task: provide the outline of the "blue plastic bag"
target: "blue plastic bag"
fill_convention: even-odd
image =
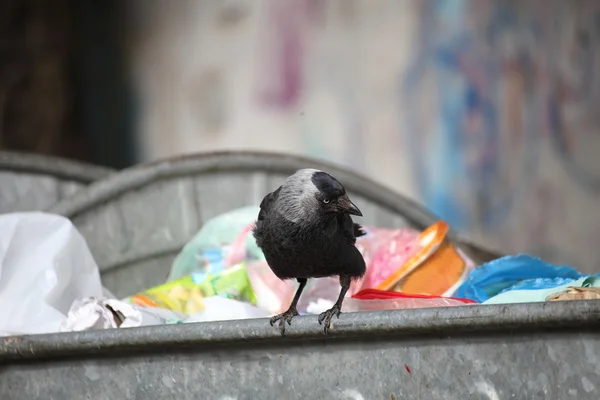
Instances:
[[[557,266],[547,263],[540,259],[529,255],[505,256],[473,269],[466,280],[453,295],[455,297],[471,299],[480,303],[496,295],[509,290],[530,290],[551,288],[562,285],[585,276],[575,269],[567,266]]]

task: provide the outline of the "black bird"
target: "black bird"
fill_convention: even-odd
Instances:
[[[253,234],[267,261],[274,274],[281,279],[296,279],[299,285],[289,309],[285,312],[272,317],[270,321],[271,325],[278,321],[281,334],[285,333],[285,321],[290,325],[293,317],[299,315],[296,306],[308,279],[335,276],[340,276],[341,291],[337,301],[332,308],[320,314],[318,320],[319,324],[324,324],[324,332],[328,333],[332,317],[339,317],[343,300],[352,280],[362,277],[366,270],[365,262],[361,254],[355,246],[356,238],[365,234],[361,226],[352,222],[350,215],[362,216],[361,212],[350,200],[343,185],[326,172],[313,169],[301,169],[286,179],[283,185],[273,192],[266,195],[260,205],[260,210]]]

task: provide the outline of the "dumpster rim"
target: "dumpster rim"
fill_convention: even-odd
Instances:
[[[132,189],[142,187],[154,181],[167,178],[175,178],[193,173],[243,171],[248,168],[261,169],[271,172],[288,174],[298,169],[310,167],[315,167],[330,172],[348,188],[352,188],[362,196],[395,211],[396,207],[388,198],[391,194],[400,198],[402,203],[419,210],[431,223],[420,224],[419,228],[424,229],[437,220],[433,214],[417,202],[386,187],[365,176],[336,164],[299,155],[273,152],[253,151],[215,151],[213,152],[200,152],[165,158],[151,162],[138,164],[122,170],[116,174],[92,183],[86,190],[53,207],[55,213],[68,217],[73,217],[85,210],[118,196]],[[367,184],[371,190],[361,189],[362,184]]]
[[[378,335],[397,338],[430,335],[441,337],[458,336],[462,333],[491,332],[506,332],[531,331],[574,330],[579,332],[583,328],[600,327],[600,302],[592,300],[576,300],[574,301],[529,303],[492,305],[470,305],[450,307],[352,313],[345,313],[336,321],[330,334],[325,336],[314,315],[298,317],[282,338],[277,327],[271,327],[267,319],[254,319],[151,326],[144,327],[5,337],[0,342],[0,362],[27,360],[37,360],[70,356],[97,355],[123,355],[127,353],[146,353],[184,346],[209,347],[224,344],[257,344],[284,341],[317,340],[335,340],[339,338],[373,338]]]
[[[5,172],[29,173],[39,175],[53,177],[85,184],[89,184],[107,177],[117,171],[107,167],[76,161],[54,156],[45,155],[13,151],[4,151],[0,150],[0,171]]]

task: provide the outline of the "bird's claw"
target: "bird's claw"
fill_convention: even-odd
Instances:
[[[320,314],[318,318],[318,321],[321,326],[324,322],[324,333],[328,335],[330,328],[332,325],[331,321],[334,315],[338,318],[341,313],[341,309],[338,305],[334,305],[332,308]]]
[[[274,316],[270,319],[270,325],[273,326],[279,320],[279,328],[283,336],[285,332],[285,321],[291,326],[291,322],[294,317],[299,315],[299,314],[295,307],[289,309],[285,312]]]

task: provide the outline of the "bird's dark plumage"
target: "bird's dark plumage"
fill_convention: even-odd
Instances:
[[[326,321],[325,332],[329,327],[331,317],[340,313],[343,298],[350,284],[350,280],[362,277],[366,270],[364,259],[355,246],[356,238],[365,234],[361,226],[353,222],[349,214],[362,215],[349,199],[342,184],[330,175],[319,170],[303,169],[289,177],[281,187],[265,196],[260,205],[260,210],[253,233],[258,245],[262,249],[269,266],[280,279],[297,279],[301,285],[288,311],[272,318],[272,324],[278,320],[283,334],[286,322],[290,323],[293,316],[297,315],[296,305],[307,279],[334,276],[340,276],[342,291],[336,305],[319,317],[319,322]]]

